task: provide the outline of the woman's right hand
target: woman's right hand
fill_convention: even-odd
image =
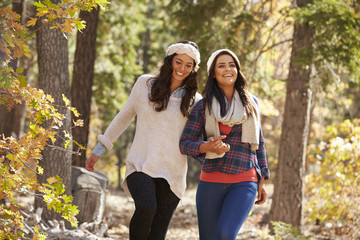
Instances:
[[[257,205],[260,205],[266,202],[267,196],[267,194],[264,188],[264,186],[265,180],[264,175],[258,183],[258,192],[257,201],[255,201],[256,206]]]
[[[99,158],[100,157],[94,154],[90,154],[92,155],[86,160],[85,168],[89,171],[93,172],[94,170],[94,166],[97,161]]]
[[[200,153],[213,152],[219,155],[226,152],[230,151],[230,145],[226,143],[225,144],[222,140],[226,138],[225,134],[221,136],[215,138],[211,137],[210,137],[208,142],[206,142],[200,146]]]

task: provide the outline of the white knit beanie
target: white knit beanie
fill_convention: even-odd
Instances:
[[[219,49],[212,53],[208,60],[207,65],[207,71],[209,75],[210,68],[213,62],[217,55],[221,53],[222,52],[226,52],[230,54],[235,60],[237,63],[240,69],[240,62],[238,58],[235,53],[228,49]]]
[[[178,43],[177,43],[169,46],[166,52],[167,57],[168,56],[174,54],[174,53],[179,54],[185,54],[194,59],[194,60],[196,64],[194,67],[195,71],[197,71],[199,67],[200,59],[200,53],[195,47],[190,44]]]

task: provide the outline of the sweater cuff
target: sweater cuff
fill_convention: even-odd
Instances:
[[[226,154],[224,153],[220,154],[220,155],[213,152],[206,152],[206,154],[205,158],[208,159],[212,159],[221,158]]]
[[[97,139],[105,146],[107,150],[110,150],[113,146],[112,142],[107,138],[103,135],[98,135]]]
[[[94,154],[99,157],[101,157],[104,152],[106,151],[106,147],[100,142],[98,142],[96,146],[94,148],[92,152]]]

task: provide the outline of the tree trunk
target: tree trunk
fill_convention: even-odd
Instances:
[[[73,77],[71,90],[72,106],[75,107],[80,114],[80,118],[84,120],[84,123],[83,127],[75,127],[72,132],[73,134],[73,140],[85,147],[87,147],[90,118],[90,112],[91,102],[94,71],[94,66],[96,54],[96,34],[100,7],[89,12],[85,11],[81,11],[79,17],[86,22],[86,27],[82,32],[77,32],[77,41],[74,64]],[[80,156],[78,155],[73,155],[73,166],[85,167],[86,157],[86,151],[82,151]]]
[[[307,64],[301,63],[298,61],[300,54],[303,58],[304,51],[311,49],[311,38],[314,33],[313,29],[307,24],[295,24],[294,28],[292,52],[291,57],[289,74],[287,82],[287,89],[286,100],[279,153],[279,159],[274,186],[274,191],[270,215],[270,221],[281,221],[292,225],[300,231],[303,221],[303,192],[305,168],[306,150],[309,129],[311,100],[310,77],[310,68],[311,56]],[[311,3],[313,0],[298,0],[296,4],[300,7],[307,3]]]
[[[40,89],[43,89],[46,94],[50,94],[54,99],[54,103],[60,113],[64,114],[65,118],[63,121],[63,129],[59,129],[57,139],[54,144],[60,148],[64,148],[64,130],[71,134],[71,117],[70,112],[65,106],[62,96],[63,93],[67,98],[70,98],[69,76],[68,63],[68,43],[62,32],[58,29],[50,29],[50,25],[41,25],[36,32],[36,43],[38,58],[38,84]],[[61,178],[66,190],[65,194],[71,195],[71,155],[70,153],[47,146],[43,152],[43,158],[39,164],[44,170],[43,174],[38,176],[38,181],[43,184],[49,177],[53,177],[57,175]],[[60,215],[52,210],[47,209],[46,204],[41,198],[35,198],[35,209],[39,207],[43,208],[43,212],[42,216],[43,220],[63,220]],[[56,4],[61,0],[51,1]]]
[[[143,65],[143,72],[146,73],[149,71],[149,65],[151,56],[149,52],[150,48],[151,34],[151,26],[147,25],[146,26],[146,30],[142,38],[141,47],[143,53],[142,57]],[[147,16],[146,14],[147,19],[152,19],[153,17],[153,11],[154,1],[152,0],[147,5]]]
[[[4,134],[6,138],[7,137],[14,136],[18,138],[22,129],[22,123],[24,107],[23,105],[15,105],[14,108],[9,111],[8,110],[5,105],[0,105],[0,134]],[[25,7],[26,0],[21,0],[17,1],[13,1],[12,6],[12,11],[20,15],[21,19],[23,18],[23,14]],[[18,66],[18,59],[13,59],[9,62],[9,66],[12,67],[15,72]]]

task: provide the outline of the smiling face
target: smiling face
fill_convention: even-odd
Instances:
[[[177,82],[175,83],[181,85],[183,81],[190,73],[194,68],[194,61],[192,58],[185,54],[178,54],[176,55],[175,55],[172,61],[172,66],[173,70],[172,77],[172,82]]]
[[[220,88],[225,89],[223,88],[230,87],[234,87],[234,85],[238,75],[238,71],[236,65],[236,64],[232,56],[228,54],[223,54],[225,55],[220,55],[217,59],[215,64],[214,71],[215,77]]]

